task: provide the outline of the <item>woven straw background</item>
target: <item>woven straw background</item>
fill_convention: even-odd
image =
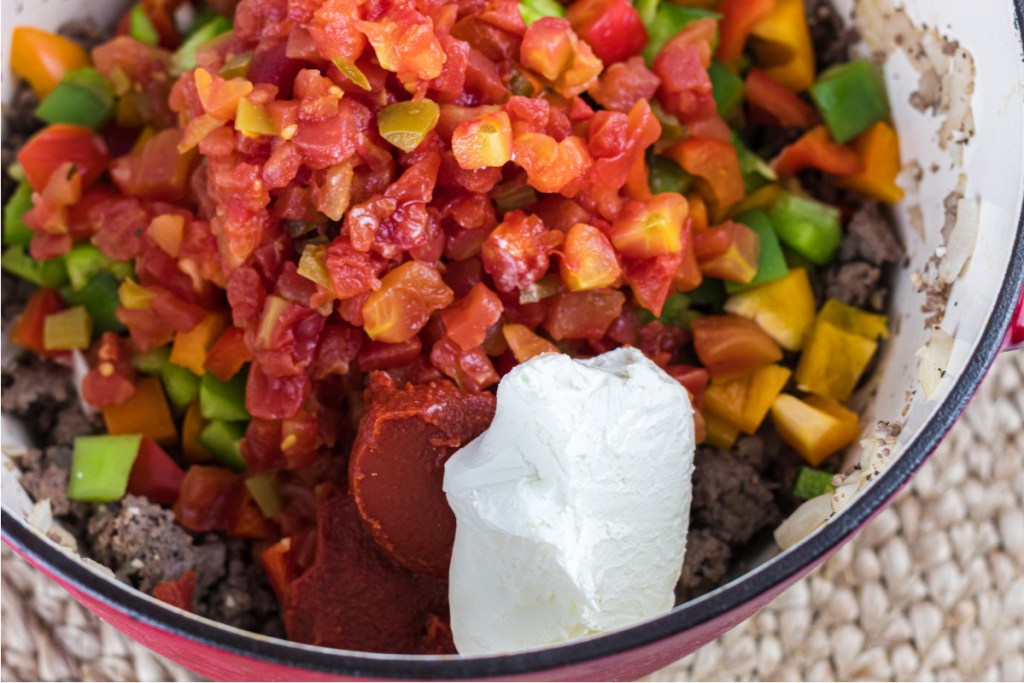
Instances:
[[[1002,356],[962,420],[900,498],[827,563],[758,614],[703,649],[650,678],[660,680],[1024,680],[1024,354]],[[2,680],[193,680],[195,676],[133,643],[75,603],[62,590],[4,549],[2,571]]]

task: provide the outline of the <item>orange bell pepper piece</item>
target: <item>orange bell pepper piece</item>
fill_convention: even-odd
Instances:
[[[718,11],[723,15],[719,23],[719,41],[716,53],[716,59],[731,68],[735,68],[742,55],[744,46],[754,26],[771,14],[776,5],[776,0],[723,0]]]
[[[209,352],[227,326],[227,319],[222,313],[211,313],[192,329],[187,331],[180,331],[176,333],[170,355],[170,362],[187,369],[198,376],[202,376],[205,372],[205,365]]]
[[[11,50],[10,65],[14,73],[28,82],[40,100],[44,99],[60,82],[67,71],[82,68],[89,65],[89,56],[80,45],[64,37],[32,27],[20,26],[14,29],[11,39]]]
[[[830,174],[840,176],[861,173],[864,169],[863,163],[856,152],[851,148],[833,141],[826,127],[822,125],[810,130],[793,143],[785,147],[771,163],[773,169],[780,178],[790,177],[807,168],[815,168]]]
[[[903,199],[904,191],[895,183],[901,167],[898,136],[892,126],[884,121],[879,121],[848,144],[861,160],[862,171],[837,179],[837,185],[860,192],[872,198],[891,204],[898,202]]]
[[[713,315],[694,320],[691,324],[694,348],[702,365],[707,368],[712,377],[747,374],[782,359],[782,352],[777,343],[755,323],[744,318],[728,315]]]
[[[803,400],[788,394],[782,394],[774,402],[771,409],[772,418],[778,436],[793,448],[810,464],[816,467],[829,456],[856,440],[860,432],[858,415],[833,400],[818,396],[809,396]]]
[[[508,324],[503,326],[502,332],[517,361],[523,363],[535,356],[545,353],[558,353],[559,349],[551,342],[536,334],[526,326],[521,324]]]
[[[664,153],[695,177],[698,191],[713,204],[718,214],[724,214],[746,195],[736,150],[731,143],[719,140],[691,137],[672,146]]]
[[[750,374],[733,378],[719,378],[713,379],[703,395],[703,407],[706,412],[713,414],[747,434],[754,434],[758,429],[792,374],[788,368],[773,364],[764,367]]]
[[[181,437],[182,450],[188,463],[195,463],[206,462],[214,459],[213,455],[197,441],[197,437],[206,426],[206,421],[202,416],[198,400],[194,402],[187,407],[182,426]]]
[[[756,61],[767,74],[791,90],[804,91],[813,84],[815,75],[815,57],[810,34],[805,17],[804,0],[776,0],[774,9],[750,29],[750,46]]]
[[[177,440],[178,434],[160,379],[154,375],[142,379],[137,383],[135,393],[126,401],[120,404],[103,408],[103,416],[109,434],[141,434],[161,444],[170,444]]]

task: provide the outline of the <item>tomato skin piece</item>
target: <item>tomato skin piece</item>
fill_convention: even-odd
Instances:
[[[747,374],[782,359],[782,351],[778,344],[754,322],[737,316],[722,315],[699,318],[691,323],[694,347],[698,357],[712,377]]]
[[[639,14],[632,4],[626,0],[577,0],[567,8],[566,17],[579,36],[589,44],[597,57],[607,64],[623,61],[638,54],[646,46],[648,39],[647,31]]]
[[[87,186],[97,179],[107,168],[109,161],[108,149],[103,138],[89,128],[68,124],[52,124],[32,136],[19,151],[17,158],[29,182],[36,191],[41,192],[45,189],[51,175],[58,167],[67,162],[73,162],[82,180],[83,187]]]
[[[683,258],[681,251],[639,260],[627,260],[625,267],[625,279],[629,284],[639,304],[656,316],[660,316],[665,300],[669,294]]]
[[[503,308],[500,297],[480,281],[463,297],[457,300],[440,313],[447,336],[463,350],[467,351],[482,345],[489,327],[497,322],[501,315]]]
[[[179,524],[192,531],[201,532],[227,529],[230,523],[234,507],[244,485],[240,475],[224,467],[193,465],[187,470],[181,484],[180,494],[174,506],[174,514]]]
[[[444,282],[436,268],[418,261],[410,261],[397,267],[382,278],[380,288],[370,294],[362,308],[365,331],[371,339],[385,343],[397,344],[408,340],[421,330],[434,311],[447,307],[454,300],[453,292]]]
[[[621,313],[626,297],[617,290],[607,291],[562,292],[553,297],[543,326],[556,341],[567,339],[599,339],[604,337],[610,325]]]

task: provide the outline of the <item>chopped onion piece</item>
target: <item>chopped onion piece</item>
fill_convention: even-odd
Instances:
[[[919,358],[918,368],[919,377],[926,400],[931,399],[945,375],[954,342],[953,338],[946,332],[940,328],[936,328],[928,342],[914,354]]]
[[[793,546],[825,523],[832,514],[832,494],[823,494],[804,503],[774,531],[774,536],[777,544],[784,550]]]
[[[960,198],[957,203],[956,221],[949,235],[946,245],[946,253],[938,266],[938,276],[947,283],[953,283],[959,276],[973,252],[978,234],[980,222],[980,209],[978,200],[973,198]]]

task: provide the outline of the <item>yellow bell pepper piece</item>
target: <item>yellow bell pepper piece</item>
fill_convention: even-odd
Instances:
[[[65,310],[53,313],[46,317],[44,321],[43,340],[44,348],[49,351],[71,350],[76,349],[81,350],[90,348],[93,326],[93,322],[83,305]]]
[[[81,46],[66,38],[49,32],[26,26],[21,26],[14,29],[11,39],[11,50],[10,65],[13,72],[28,82],[40,100],[44,99],[60,82],[67,71],[83,68],[89,65],[89,56]]]
[[[238,102],[235,120],[235,129],[247,136],[252,137],[261,135],[268,136],[276,136],[279,132],[268,110],[261,106],[253,104],[247,97],[241,97]]]
[[[211,313],[193,328],[187,331],[180,331],[176,333],[170,355],[170,362],[187,369],[197,376],[205,375],[205,364],[209,351],[227,326],[227,320],[225,316],[219,313]]]
[[[774,402],[771,409],[773,422],[779,437],[796,451],[811,465],[816,467],[829,456],[858,439],[860,429],[857,415],[833,400],[817,396],[810,396],[803,400],[788,394],[782,394]]]
[[[140,285],[129,277],[120,284],[118,291],[119,300],[124,307],[128,309],[137,310],[147,309],[154,295],[146,288]]]
[[[846,402],[877,349],[877,338],[887,336],[884,316],[867,313],[830,299],[819,312],[796,369],[795,378],[798,386],[801,390]]]
[[[780,186],[774,183],[770,183],[759,188],[745,197],[730,210],[730,215],[737,216],[754,209],[767,210],[777,199],[781,191]]]
[[[201,413],[199,402],[195,401],[187,407],[182,426],[181,438],[182,450],[188,463],[199,463],[211,460],[215,457],[197,441],[197,437],[205,428],[207,424]]]
[[[704,443],[720,449],[726,450],[732,448],[736,441],[739,435],[739,429],[721,417],[706,409],[702,411],[704,419],[706,432]]]
[[[872,314],[842,303],[834,299],[830,299],[823,306],[819,313],[819,319],[831,323],[843,330],[873,340],[880,338],[888,338],[888,332],[886,324],[886,316],[881,314]]]
[[[135,393],[124,403],[102,409],[108,434],[142,434],[161,444],[171,444],[177,440],[178,434],[160,379],[155,376],[149,376],[142,379],[137,383]]]
[[[724,304],[726,312],[753,320],[785,349],[791,351],[800,351],[815,320],[815,300],[806,270],[793,268],[785,277],[730,296]]]
[[[803,0],[776,0],[774,11],[753,26],[749,43],[757,62],[766,73],[787,87],[799,93],[813,85],[815,73],[815,57],[810,34],[805,17]]]
[[[879,121],[849,143],[860,159],[864,170],[858,174],[836,177],[836,183],[841,187],[859,192],[877,200],[891,204],[901,201],[904,196],[904,190],[895,183],[901,167],[898,135],[891,125],[884,121]]]
[[[768,413],[773,403],[782,391],[791,376],[790,369],[777,365],[768,365],[748,375],[724,379],[714,378],[703,395],[703,407],[706,414],[711,413],[747,434],[755,434]]]

